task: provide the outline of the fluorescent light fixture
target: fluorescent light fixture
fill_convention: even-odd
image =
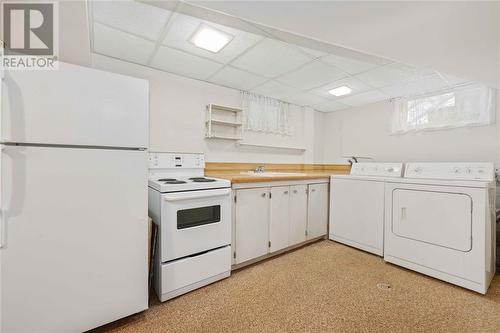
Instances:
[[[220,30],[214,28],[205,24],[201,24],[198,28],[194,34],[190,39],[191,43],[198,47],[211,52],[216,53],[223,49],[234,37],[234,36]]]
[[[329,90],[329,92],[330,94],[338,97],[341,96],[349,94],[352,92],[352,89],[346,86],[342,86]]]

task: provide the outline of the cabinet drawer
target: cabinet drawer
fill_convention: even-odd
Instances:
[[[195,256],[189,257],[166,263],[161,265],[161,293],[165,294],[215,276],[230,271],[231,265],[231,252],[230,245],[226,247],[214,250]]]

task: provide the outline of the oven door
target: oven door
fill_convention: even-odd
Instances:
[[[231,188],[220,189],[191,191],[162,194],[162,216],[160,229],[161,237],[161,248],[162,262],[168,261],[196,254],[230,244],[231,234],[231,210],[230,198]]]

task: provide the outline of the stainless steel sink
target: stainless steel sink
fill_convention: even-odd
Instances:
[[[259,172],[251,171],[247,171],[245,172],[241,172],[240,174],[253,176],[262,177],[278,177],[297,176],[304,176],[307,174],[305,173],[283,172]]]

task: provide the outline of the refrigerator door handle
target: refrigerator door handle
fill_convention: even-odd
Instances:
[[[4,145],[1,143],[3,139],[2,130],[3,106],[2,100],[3,98],[3,91],[4,71],[3,64],[4,63],[0,64],[0,249],[5,246],[5,235],[4,218],[2,191],[3,186],[2,181],[2,164]],[[0,47],[0,60],[3,62],[4,48],[4,42],[2,39]]]
[[[0,143],[0,249],[6,247],[8,242],[8,221],[11,217],[15,217],[23,213],[26,196],[26,158],[22,147],[14,147]],[[11,179],[16,179],[17,186],[12,186]],[[8,179],[2,176],[9,172]]]
[[[3,152],[5,148],[6,147],[2,144],[0,144],[0,249],[4,247],[6,242],[6,236],[4,212],[2,193],[2,190],[3,186],[2,182]]]

